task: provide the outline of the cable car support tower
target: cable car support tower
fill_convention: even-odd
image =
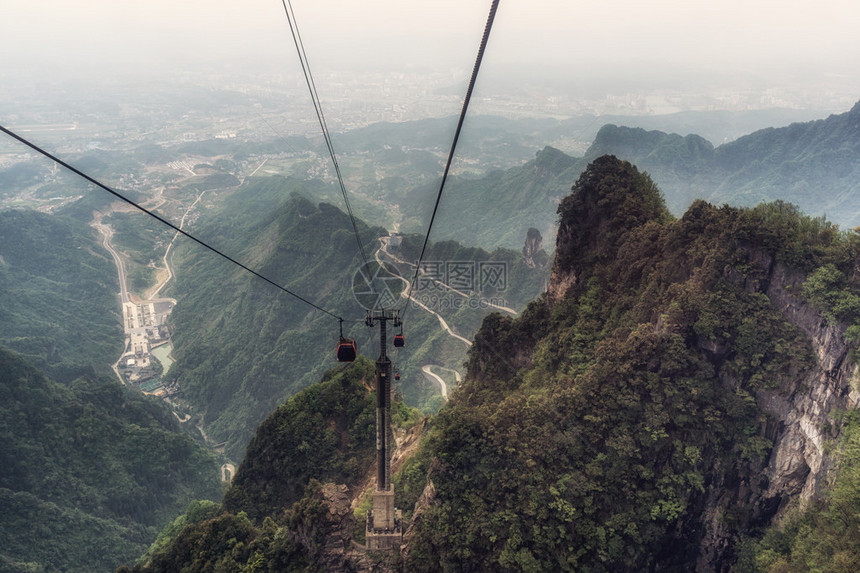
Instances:
[[[366,325],[372,327],[378,324],[380,332],[380,355],[376,363],[376,395],[377,399],[376,448],[376,486],[374,491],[372,509],[368,514],[366,528],[366,547],[370,550],[393,550],[399,548],[402,538],[401,511],[396,509],[394,503],[394,490],[391,481],[391,456],[394,439],[390,418],[392,394],[392,364],[387,355],[387,324],[390,320],[395,328],[401,327],[399,311],[373,310],[367,312]]]

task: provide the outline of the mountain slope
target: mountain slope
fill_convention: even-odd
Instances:
[[[620,127],[610,124],[601,128],[579,165],[583,169],[587,163],[603,155],[610,154],[635,163],[641,169],[648,172],[661,188],[668,208],[674,213],[683,213],[694,199],[710,196],[710,179],[704,176],[714,161],[714,148],[708,141],[696,135],[681,136],[676,134],[668,134],[658,131],[649,131],[639,128]]]
[[[841,564],[858,557],[848,544],[825,533],[812,540],[807,532],[751,542],[778,515],[784,515],[796,502],[817,500],[835,474],[840,476],[832,499],[857,499],[855,461],[856,417],[839,418],[839,411],[857,409],[860,399],[852,378],[856,364],[849,352],[858,339],[847,326],[860,323],[860,287],[852,273],[860,246],[857,239],[841,235],[830,225],[778,202],[751,209],[717,208],[699,200],[677,221],[668,213],[653,182],[628,163],[604,156],[592,163],[559,207],[561,222],[549,292],[516,318],[489,315],[475,338],[463,386],[433,420],[418,450],[394,477],[400,506],[415,507],[399,565],[374,562],[348,548],[350,516],[342,514],[337,485],[314,486],[279,520],[276,514],[299,495],[292,483],[278,484],[280,462],[296,450],[294,430],[313,412],[330,407],[297,397],[262,427],[240,471],[257,477],[238,481],[228,498],[231,510],[190,530],[145,571],[166,571],[186,565],[196,572],[200,557],[237,566],[272,566],[298,550],[297,565],[321,568],[338,559],[338,567],[357,570],[460,571],[556,571],[729,570],[734,566],[754,568],[804,557],[815,542],[816,560],[834,553],[821,543],[836,543]],[[228,525],[247,536],[242,552],[228,552],[217,529]],[[240,508],[263,520],[263,526],[242,525]],[[329,425],[324,416],[311,426],[311,441]],[[302,529],[311,513],[318,512],[314,529]],[[288,472],[307,480],[303,463]],[[841,457],[844,474],[834,471],[835,452]],[[832,512],[809,518],[832,524]],[[278,546],[277,539],[290,540],[297,545]],[[842,435],[845,446],[833,447]]]
[[[139,572],[234,570],[311,571],[349,571],[355,568],[346,558],[356,523],[350,501],[362,488],[375,458],[376,399],[372,389],[375,365],[364,357],[353,363],[340,366],[327,372],[320,381],[290,398],[262,423],[225,497],[222,512],[204,519],[193,519],[189,514],[188,527],[164,536],[164,543],[144,563],[120,570]],[[395,399],[392,418],[395,427],[416,423],[415,413]],[[347,485],[320,484],[316,479],[336,480]]]
[[[117,300],[117,273],[109,256],[98,244],[95,231],[73,220],[25,210],[0,211],[0,296],[4,302],[0,306],[0,344],[23,354],[35,365],[60,381],[67,382],[94,368],[101,373],[108,373],[110,364],[119,356],[123,344]]]
[[[0,483],[0,536],[5,541],[0,549],[0,564],[19,570],[15,564],[32,564],[33,570],[58,571],[106,571],[138,555],[155,539],[156,532],[193,499],[214,498],[220,493],[217,469],[213,455],[182,431],[173,416],[155,400],[106,380],[91,376],[74,380],[67,388],[49,380],[15,354],[0,348]]]
[[[407,569],[415,571],[465,570],[726,570],[734,561],[737,541],[765,524],[792,499],[815,497],[826,479],[829,463],[823,443],[839,433],[840,425],[827,416],[841,408],[856,408],[860,397],[850,388],[854,362],[848,358],[844,323],[824,326],[823,311],[798,298],[805,273],[827,264],[852,270],[857,250],[829,226],[778,203],[746,211],[696,202],[680,220],[671,221],[649,179],[615,158],[601,157],[590,165],[559,209],[561,218],[553,276],[546,299],[535,302],[517,319],[489,317],[476,336],[464,388],[437,417],[425,445],[428,490],[408,537]]]
[[[716,149],[715,157],[718,175],[724,178],[710,198],[741,205],[750,205],[762,200],[780,199],[796,204],[804,211],[813,214],[823,214],[849,229],[860,224],[860,201],[858,197],[860,174],[860,101],[849,112],[813,122],[793,124],[784,128],[762,130]]]
[[[375,374],[375,363],[360,357],[356,362],[328,372],[321,381],[298,393],[285,402],[260,425],[224,501],[224,508],[233,512],[245,511],[251,517],[258,520],[273,513],[269,508],[287,508],[300,499],[311,479],[353,484],[359,481],[375,460],[375,443],[376,401],[368,388],[372,386]]]
[[[176,363],[169,373],[167,383],[178,382],[182,397],[203,413],[208,434],[217,442],[228,440],[228,452],[238,460],[255,426],[285,398],[305,386],[332,364],[339,322],[211,254],[186,244],[176,252],[177,278],[170,292],[180,301],[171,315]],[[259,272],[334,313],[354,317],[357,305],[350,295],[348,280],[358,266],[357,251],[348,216],[327,204],[316,205],[297,195],[257,218],[244,219],[227,207],[224,217],[211,220],[200,234],[216,233],[231,244],[227,250]],[[363,240],[369,251],[382,231],[362,226]]]
[[[537,228],[543,235],[550,236],[554,233],[552,211],[560,199],[567,194],[571,177],[570,171],[575,168],[576,160],[553,148],[547,147],[536,154],[535,159],[522,166],[494,172],[477,179],[451,178],[446,186],[433,229],[433,239],[438,240],[447,239],[492,250],[499,248],[519,248],[528,229]],[[436,194],[430,185],[414,190],[399,203],[402,211],[427,212],[419,221],[426,221],[431,213]]]
[[[806,213],[826,216],[843,227],[852,228],[860,223],[860,119],[860,101],[850,111],[821,120],[761,130],[715,148],[701,138],[607,125],[601,129],[584,158],[589,161],[608,152],[633,162],[651,174],[660,186],[673,213],[681,214],[695,198],[738,206],[753,206],[763,201],[783,200],[797,205]]]
[[[169,293],[179,301],[170,318],[176,362],[168,374],[168,383],[178,383],[181,398],[193,405],[208,435],[217,443],[227,441],[227,455],[239,461],[256,427],[279,403],[316,380],[335,363],[334,351],[339,335],[339,322],[254,277],[202,251],[195,245],[184,244],[176,251],[176,277]],[[360,352],[376,357],[379,335],[364,325],[365,309],[352,292],[362,266],[349,216],[327,203],[316,204],[297,193],[304,188],[294,180],[271,178],[256,180],[231,195],[221,211],[204,219],[196,233],[288,289],[345,318],[344,335],[357,339]],[[525,264],[521,252],[499,249],[489,252],[451,242],[430,243],[424,262],[440,265],[443,280],[446,266],[468,267],[475,274],[483,263],[492,263],[504,269],[507,281],[502,292],[483,292],[476,277],[457,294],[441,290],[436,284],[413,293],[462,336],[471,336],[490,309],[482,300],[498,296],[508,306],[522,307],[543,288],[548,266],[540,267],[542,252],[533,253],[539,263]],[[435,412],[441,399],[438,384],[427,382],[420,370],[428,364],[458,369],[465,358],[466,344],[442,329],[438,317],[413,304],[404,327],[410,349],[392,355],[403,376],[401,390],[410,404]],[[423,238],[407,234],[383,256],[389,270],[411,279]],[[365,251],[370,259],[390,236],[383,228],[372,228],[357,220]],[[398,290],[403,282],[392,278]]]

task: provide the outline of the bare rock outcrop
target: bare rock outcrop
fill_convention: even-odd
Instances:
[[[844,334],[848,325],[828,322],[820,310],[800,297],[805,274],[776,261],[762,249],[748,249],[746,263],[759,271],[741,273],[729,266],[724,273],[724,278],[747,291],[766,294],[775,308],[793,325],[800,330],[810,343],[815,361],[810,368],[781,380],[778,388],[757,391],[755,399],[768,418],[760,434],[774,444],[769,456],[758,468],[751,464],[737,473],[714,472],[722,479],[710,485],[703,513],[704,533],[696,571],[721,571],[727,569],[726,550],[731,544],[724,517],[738,508],[745,508],[749,525],[764,525],[778,519],[794,499],[802,506],[819,495],[834,463],[825,444],[839,436],[841,426],[833,416],[837,412],[857,408],[860,403],[857,365],[851,358]]]
[[[542,246],[543,238],[538,229],[533,228],[529,228],[527,232],[525,243],[522,250],[524,263],[531,268],[535,268],[541,266],[545,263],[546,255],[542,251]]]
[[[323,503],[328,509],[325,542],[318,560],[324,566],[326,571],[355,571],[353,557],[349,554],[352,548],[351,543],[355,522],[351,506],[352,498],[348,486],[341,484],[326,483],[322,487],[320,493]]]

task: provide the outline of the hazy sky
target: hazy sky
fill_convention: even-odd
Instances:
[[[557,76],[595,73],[605,76],[639,73],[646,76],[694,70],[770,74],[775,70],[802,78],[809,69],[844,75],[860,74],[860,2],[854,0],[651,0],[502,0],[485,62],[485,74],[502,73],[506,65],[553,65]],[[292,72],[298,65],[280,0],[0,0],[0,79],[14,82],[14,70],[23,65],[49,74],[61,70],[79,74],[110,73],[122,67],[184,66],[214,58],[242,65],[272,65]],[[490,6],[489,0],[292,0],[314,72],[361,65],[369,69],[470,68]]]

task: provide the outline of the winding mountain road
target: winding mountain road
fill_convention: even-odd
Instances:
[[[431,371],[431,365],[424,365],[422,368],[422,372],[426,375],[437,381],[440,386],[441,394],[445,401],[448,401],[448,396],[447,385],[441,377]]]
[[[167,276],[147,298],[153,300],[164,287],[173,277],[172,271],[168,261],[169,254],[176,240],[181,234],[177,231],[167,248],[163,257],[164,266],[167,271]],[[205,193],[204,189],[198,196],[192,204],[183,215],[179,225],[179,229],[183,229],[186,218],[192,210],[202,198]]]
[[[461,341],[468,346],[472,347],[472,342],[456,333],[452,330],[448,324],[440,314],[434,311],[409,294],[409,299],[427,312],[436,316],[442,328],[451,336]],[[387,256],[399,261],[399,259],[397,259],[384,250],[387,246],[387,237],[380,237],[381,247],[376,251],[375,256],[377,263],[384,268],[385,264],[380,257],[380,252],[384,251]],[[410,281],[400,275],[396,275],[404,284],[404,292],[408,294],[410,287]],[[405,295],[401,292],[401,297]]]
[[[382,252],[394,262],[412,267],[416,265],[403,260],[390,253],[388,249],[390,242],[390,237],[379,237],[381,246],[376,255],[376,259],[379,264],[385,266],[379,257],[379,252]],[[434,278],[430,278],[436,285],[448,290],[452,293],[464,298],[469,298],[469,294],[463,292],[450,286],[445,283]],[[508,313],[517,317],[517,313],[514,309],[494,304],[487,301],[483,302],[488,306]],[[409,282],[403,279],[406,284],[409,289]],[[410,297],[413,301],[418,302],[415,298]]]
[[[94,219],[91,225],[101,233],[102,237],[102,245],[111,255],[117,268],[120,288],[121,303],[125,303],[129,302],[125,269],[124,264],[119,254],[112,246],[111,241],[113,233],[113,229],[108,225],[102,223],[100,213]]]
[[[417,306],[436,317],[441,327],[450,336],[462,342],[469,347],[473,346],[471,341],[453,331],[447,322],[441,315],[424,304],[409,294],[409,299]],[[462,374],[454,369],[436,365],[427,364],[422,367],[422,372],[430,378],[439,384],[442,397],[448,401],[448,390],[446,382],[431,370],[432,366],[453,372],[457,382],[458,386],[462,380]],[[403,264],[414,266],[396,257],[387,251],[390,237],[380,237],[380,247],[375,254],[375,259],[380,266],[385,267],[385,263],[380,256],[381,252],[394,261]],[[411,282],[399,274],[394,273],[404,284],[404,290],[400,297],[405,297],[410,288]],[[434,279],[437,284],[452,292],[465,298],[470,296],[462,292]],[[516,315],[516,310],[488,303],[488,305],[503,311]]]

